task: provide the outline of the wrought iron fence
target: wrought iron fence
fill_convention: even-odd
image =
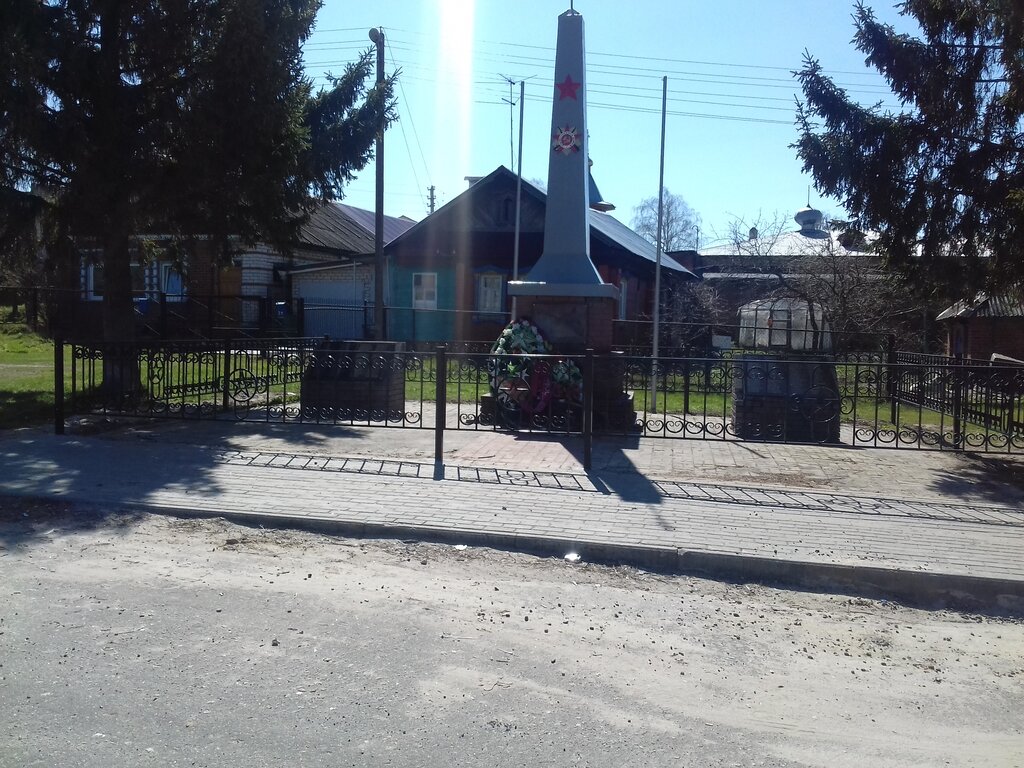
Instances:
[[[1024,366],[1014,366],[973,359],[900,352],[894,356],[903,373],[898,382],[900,400],[943,414],[956,424],[972,424],[1012,435],[1024,435]]]
[[[884,447],[1024,451],[1024,367],[960,364],[946,360],[872,354],[801,358],[767,354],[736,354],[730,357],[655,358],[623,355],[498,355],[474,343],[422,349],[391,342],[334,342],[320,338],[275,339],[72,345],[70,372],[59,361],[55,386],[58,432],[67,414],[92,414],[433,429],[442,443],[445,430],[507,430],[582,435],[586,452],[592,435],[625,435],[649,438],[752,440]],[[62,343],[58,342],[55,360],[63,361]],[[69,379],[69,395],[63,399],[64,380]]]
[[[810,334],[809,331],[796,329],[789,326],[761,326],[745,327],[738,324],[664,321],[659,326],[659,348],[665,355],[684,356],[692,355],[709,356],[726,353],[740,347],[744,329],[751,333],[761,331],[766,339],[780,342],[780,346],[788,346],[793,335]],[[895,348],[895,336],[887,333],[843,331],[829,330],[828,334],[830,350],[839,355],[872,353],[885,354]],[[613,320],[613,347],[629,355],[645,355],[651,352],[653,340],[653,322],[649,320]]]

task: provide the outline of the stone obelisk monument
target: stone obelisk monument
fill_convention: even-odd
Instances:
[[[532,319],[561,352],[578,353],[589,347],[598,352],[607,352],[611,346],[612,324],[618,301],[618,287],[603,282],[590,258],[588,141],[586,123],[586,78],[583,16],[573,9],[559,15],[554,78],[543,253],[524,281],[509,281],[509,293],[517,297],[520,314]]]

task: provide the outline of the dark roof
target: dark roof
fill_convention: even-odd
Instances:
[[[657,263],[657,251],[656,246],[621,222],[609,214],[591,210],[590,214],[591,236],[596,232],[612,244],[641,257],[653,264]],[[662,267],[696,277],[697,276],[663,251],[661,261]]]
[[[375,232],[375,212],[340,203],[331,203],[346,214],[354,221],[373,236]],[[395,217],[384,215],[384,243],[388,243],[413,226],[416,222],[406,216]]]
[[[640,257],[652,264],[656,263],[656,249],[654,245],[609,214],[593,210],[588,210],[592,238],[596,237],[613,246]],[[413,237],[419,229],[429,227],[434,218],[443,216],[465,196],[489,184],[501,181],[515,183],[517,178],[515,174],[503,166],[499,166],[495,171],[478,181],[430,215],[408,229],[396,238],[392,244],[398,244],[405,239]],[[670,257],[662,253],[662,266],[670,270],[695,278],[695,274]],[[522,185],[524,193],[532,196],[542,204],[546,204],[546,193],[523,178]]]
[[[354,264],[361,263],[351,258],[340,260],[335,260],[313,264],[308,264],[287,268],[282,268],[282,272],[289,274],[300,274],[324,271],[341,268],[347,268],[351,269]]]
[[[989,296],[984,293],[979,293],[973,301],[961,300],[944,310],[937,316],[936,320],[963,319],[975,317],[1024,317],[1024,301],[1007,296]]]
[[[373,211],[368,211],[341,203],[331,202],[320,207],[310,215],[309,220],[301,227],[297,243],[313,248],[346,252],[352,254],[368,254],[374,252],[375,215]],[[414,224],[410,219],[384,216],[384,239],[385,243],[397,236]]]

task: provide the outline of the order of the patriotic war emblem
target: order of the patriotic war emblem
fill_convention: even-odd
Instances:
[[[580,151],[582,144],[582,136],[573,125],[557,128],[553,138],[553,151],[568,155]]]

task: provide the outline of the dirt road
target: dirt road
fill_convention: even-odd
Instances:
[[[492,551],[396,542],[364,541],[155,516],[103,515],[0,499],[0,709],[0,766],[520,765],[825,766],[1024,766],[1024,626],[1018,621],[910,609],[890,603],[673,577]]]

